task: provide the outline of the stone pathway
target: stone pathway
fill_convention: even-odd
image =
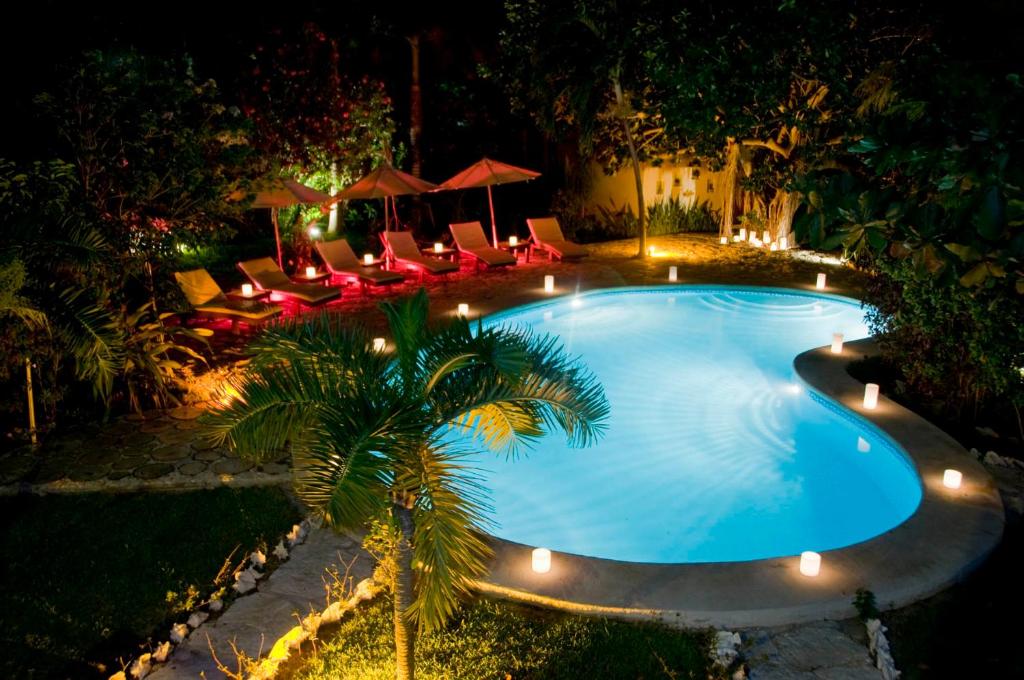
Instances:
[[[104,426],[92,425],[77,428],[67,435],[51,437],[38,449],[23,447],[0,456],[0,495],[9,495],[25,491],[37,493],[115,491],[211,488],[223,485],[243,486],[285,484],[291,479],[287,457],[257,467],[224,448],[215,446],[203,437],[197,419],[203,410],[194,406],[182,406],[166,411],[154,411],[126,416]]]
[[[866,634],[862,623],[858,619],[840,622],[826,621],[783,628],[746,630],[741,633],[745,644],[743,652],[750,670],[749,680],[878,680],[881,676],[869,657]]]
[[[328,581],[325,570],[333,569],[343,576],[349,564],[348,576],[356,583],[372,574],[373,559],[361,549],[359,540],[322,527],[312,530],[304,543],[294,549],[289,559],[258,585],[258,591],[234,601],[219,618],[196,629],[174,652],[169,661],[147,677],[156,680],[215,680],[227,677],[218,670],[210,651],[211,644],[222,664],[233,671],[237,666],[231,647],[233,641],[239,650],[252,657],[268,652],[276,641],[298,623],[298,618],[314,610],[320,611],[327,605],[325,585]]]

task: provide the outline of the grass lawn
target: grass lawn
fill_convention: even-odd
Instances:
[[[274,542],[300,515],[280,488],[219,489],[179,493],[56,495],[0,498],[0,663],[0,678],[100,677],[98,665],[132,655],[146,637],[155,634],[157,643],[167,638],[170,621],[183,608],[190,588],[203,596],[215,589],[213,581],[230,555],[233,566],[261,541]]]
[[[415,648],[418,680],[574,680],[589,678],[642,680],[673,678],[677,680],[716,677],[707,653],[710,640],[709,633],[678,631],[659,626],[632,624],[575,616],[482,599],[466,607],[444,630],[420,637]],[[306,663],[288,676],[293,680],[390,680],[394,677],[394,651],[391,600],[381,596],[342,624],[336,633],[317,644],[316,652],[307,652]]]

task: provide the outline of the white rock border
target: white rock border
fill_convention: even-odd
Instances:
[[[876,667],[880,672],[884,680],[898,680],[901,674],[896,668],[885,633],[887,629],[878,618],[872,618],[865,621],[869,642],[869,651],[874,660]]]
[[[235,598],[226,604],[221,597],[215,596],[189,613],[187,621],[174,624],[169,631],[169,639],[157,645],[152,652],[144,653],[131,660],[126,669],[110,675],[108,680],[140,680],[155,670],[156,665],[166,663],[176,649],[192,632],[200,627],[209,619],[211,614],[224,611],[234,600],[256,590],[258,581],[266,575],[267,555],[257,549],[252,552],[244,564],[246,568],[240,568],[235,573],[235,582],[232,587],[236,594]],[[308,516],[290,529],[278,542],[272,553],[280,562],[287,560],[291,550],[304,542],[314,524],[314,519]]]

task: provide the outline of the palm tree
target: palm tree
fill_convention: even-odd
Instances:
[[[483,574],[490,550],[481,532],[486,525],[486,491],[466,459],[475,445],[513,456],[552,429],[562,430],[572,445],[587,446],[602,435],[609,408],[602,388],[589,371],[563,352],[556,339],[510,328],[476,328],[461,318],[433,328],[428,326],[428,298],[422,288],[415,296],[395,304],[382,304],[394,342],[394,355],[373,349],[364,329],[344,327],[335,316],[293,321],[271,328],[253,343],[250,370],[232,385],[238,397],[209,415],[214,438],[259,461],[280,455],[282,447],[289,446],[299,496],[336,528],[361,528],[371,519],[388,516],[398,538],[395,550],[394,619],[398,679],[414,678],[414,635],[440,626],[456,611],[461,596],[468,595],[472,579]]]

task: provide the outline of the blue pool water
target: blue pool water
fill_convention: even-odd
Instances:
[[[512,324],[559,336],[569,352],[580,356],[603,384],[612,409],[607,434],[595,448],[571,449],[560,435],[550,435],[517,460],[483,453],[473,458],[492,494],[496,535],[507,540],[582,555],[629,561],[665,563],[739,561],[834,549],[869,539],[894,527],[913,514],[921,498],[920,480],[905,454],[879,430],[800,384],[791,367],[796,354],[831,342],[832,332],[842,332],[848,341],[869,335],[859,303],[843,298],[776,289],[665,287],[603,291],[522,307],[488,318],[484,324]]]

